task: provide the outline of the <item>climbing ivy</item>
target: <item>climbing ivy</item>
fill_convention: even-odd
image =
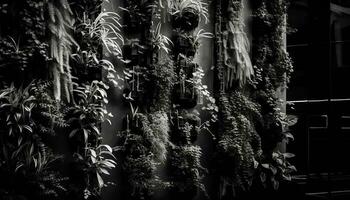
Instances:
[[[285,49],[284,40],[286,28],[285,20],[287,9],[287,2],[278,0],[273,1],[261,0],[252,2],[253,14],[253,50],[251,58],[247,53],[248,41],[233,31],[232,27],[239,27],[233,30],[240,30],[240,35],[244,31],[242,24],[244,20],[241,13],[244,1],[240,0],[234,1],[218,1],[217,10],[218,14],[216,22],[217,50],[217,70],[218,90],[217,97],[219,108],[220,129],[218,133],[217,150],[217,158],[220,162],[228,164],[222,169],[218,169],[221,182],[220,196],[234,196],[241,192],[250,190],[255,182],[278,189],[279,180],[290,180],[290,175],[295,169],[287,160],[292,155],[280,153],[276,146],[286,138],[284,130],[288,125],[286,121],[286,114],[281,111],[282,104],[277,95],[277,90],[284,86],[288,83],[293,70],[292,63]],[[226,70],[227,66],[231,66],[231,70]],[[233,42],[229,43],[230,36]],[[228,194],[230,190],[233,194]]]

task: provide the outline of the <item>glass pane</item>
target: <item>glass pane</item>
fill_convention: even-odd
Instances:
[[[350,68],[350,42],[335,42],[332,46],[332,65],[337,68]]]
[[[309,7],[308,0],[293,0],[291,1],[290,2],[290,6],[288,12],[288,23],[291,29],[291,33],[287,36],[288,45],[291,45],[308,43],[308,37],[309,28],[308,30],[309,18]]]
[[[328,43],[323,44],[316,44],[310,45],[310,50],[307,54],[309,55],[309,61],[307,69],[307,79],[309,88],[308,93],[309,99],[315,99],[313,100],[324,99],[329,99],[329,86],[330,76],[329,72],[330,72],[329,66],[330,62],[330,47]]]
[[[294,65],[294,71],[291,78],[288,88],[287,94],[287,98],[289,101],[296,100],[304,100],[308,98],[308,85],[307,81],[308,79],[307,74],[307,70],[310,57],[309,58],[309,53],[308,53],[310,50],[308,45],[304,46],[296,46],[288,47],[288,52],[290,55],[293,61]]]
[[[310,31],[310,42],[315,43],[324,43],[322,44],[328,43],[330,38],[329,33],[330,33],[329,29],[330,23],[330,1],[328,0],[309,0],[310,14],[310,25],[309,23]]]
[[[332,64],[338,67],[350,67],[350,56],[346,56],[350,53],[350,2],[349,0],[343,1],[345,0],[332,0],[331,5],[331,40],[334,45],[332,49]]]

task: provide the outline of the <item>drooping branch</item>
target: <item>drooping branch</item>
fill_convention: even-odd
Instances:
[[[243,0],[229,0],[227,3],[228,7],[225,13],[225,25],[223,33],[223,44],[224,52],[223,52],[225,67],[226,67],[225,74],[225,88],[227,89],[232,88],[234,83],[238,82],[239,86],[243,86],[254,74],[254,72],[249,53],[250,49],[250,44],[244,29],[243,4]]]
[[[72,17],[72,12],[68,3],[66,0],[60,1],[49,0],[46,2],[48,13],[48,20],[47,25],[49,29],[50,60],[49,66],[50,72],[49,72],[53,79],[53,84],[54,96],[56,100],[62,100],[67,102],[71,102],[73,94],[72,95],[73,86],[71,72],[69,63],[71,51],[73,45],[77,45],[75,41],[70,34],[70,30],[73,24]]]

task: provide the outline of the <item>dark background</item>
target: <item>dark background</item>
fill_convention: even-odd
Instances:
[[[295,71],[287,92],[287,99],[295,105],[289,105],[288,113],[299,115],[299,121],[293,129],[295,141],[288,146],[288,150],[293,152],[297,155],[294,163],[298,169],[298,181],[306,192],[307,199],[349,199],[349,177],[350,167],[348,160],[348,154],[350,150],[350,76],[350,0],[292,0],[289,12],[288,21],[291,28],[295,28],[296,32],[289,34],[287,40],[288,51],[294,62]]]

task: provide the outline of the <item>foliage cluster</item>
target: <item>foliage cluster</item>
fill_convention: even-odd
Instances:
[[[23,2],[21,1],[15,1],[5,0],[0,3],[0,17],[3,19],[8,19],[3,21],[0,26],[1,31],[0,38],[0,73],[1,71],[0,80],[1,78],[0,85],[5,85],[9,86],[12,82],[15,82],[17,86],[23,81],[27,84],[31,81],[33,77],[36,78],[42,76],[41,70],[46,68],[44,67],[45,61],[48,60],[48,44],[45,40],[45,34],[47,29],[45,19],[45,3],[41,1],[35,1],[31,0]],[[22,26],[17,26],[19,24]]]
[[[200,163],[202,152],[201,147],[194,145],[198,135],[203,129],[211,133],[209,127],[216,119],[217,107],[215,103],[215,99],[211,97],[208,87],[202,83],[203,78],[205,74],[203,70],[198,64],[193,61],[202,39],[209,39],[213,37],[212,33],[206,32],[202,29],[195,31],[202,19],[207,23],[208,21],[208,4],[201,0],[175,0],[166,2],[167,5],[166,9],[172,18],[172,26],[174,30],[172,57],[174,61],[176,77],[173,94],[173,104],[171,116],[172,127],[171,138],[172,144],[169,153],[169,174],[172,185],[172,190],[177,194],[184,198],[192,198],[200,192],[206,196],[206,190],[203,181],[203,174],[206,170]],[[208,113],[213,117],[202,123],[201,114],[194,108],[199,104],[204,104],[197,106]]]
[[[109,175],[109,170],[116,166],[113,150],[110,146],[103,144],[100,129],[103,122],[110,122],[111,115],[106,109],[108,86],[101,81],[101,77],[92,76],[88,78],[86,71],[95,68],[107,70],[107,78],[115,86],[118,82],[118,77],[114,76],[114,67],[111,62],[102,59],[102,50],[103,46],[111,53],[120,56],[123,39],[120,34],[119,16],[115,13],[107,12],[100,13],[99,7],[102,1],[79,1],[69,2],[65,0],[57,1],[44,0],[40,1],[4,1],[0,3],[1,17],[8,18],[9,22],[1,25],[0,62],[1,70],[5,71],[0,78],[0,141],[1,145],[0,162],[0,199],[96,199],[100,198],[101,189],[111,183],[104,181],[104,175]],[[64,146],[70,146],[69,151],[63,151],[57,142],[62,142]],[[22,24],[13,28],[14,24]]]
[[[120,154],[123,161],[122,168],[126,182],[126,198],[137,199],[147,199],[152,197],[157,190],[167,188],[169,183],[162,180],[158,174],[158,169],[166,163],[168,151],[170,126],[168,116],[171,104],[171,95],[175,76],[173,62],[167,58],[170,48],[171,42],[169,38],[162,34],[161,27],[161,22],[152,27],[152,23],[156,24],[152,17],[158,18],[159,15],[158,2],[150,0],[146,1],[128,1],[125,6],[121,9],[125,11],[126,26],[123,28],[126,32],[137,29],[139,34],[129,34],[129,41],[138,41],[128,46],[129,50],[124,52],[124,58],[131,61],[126,63],[127,70],[125,72],[130,89],[126,89],[124,95],[130,104],[131,112],[126,118],[126,130],[120,134],[121,139]]]
[[[280,109],[282,105],[277,95],[277,90],[288,82],[292,69],[291,61],[284,47],[285,21],[287,5],[285,1],[269,1],[261,0],[253,2],[254,19],[253,24],[254,28],[253,41],[253,53],[251,61],[248,53],[249,47],[246,36],[242,37],[243,31],[242,1],[236,1],[223,1],[220,8],[224,14],[220,25],[223,32],[223,42],[224,52],[222,56],[225,66],[234,65],[234,70],[221,69],[224,76],[218,78],[223,82],[222,90],[217,96],[219,111],[219,118],[223,127],[218,133],[217,157],[220,162],[228,163],[223,169],[219,168],[219,174],[222,180],[221,189],[223,196],[227,195],[227,187],[231,185],[234,197],[237,192],[249,190],[256,179],[265,186],[277,189],[280,180],[290,180],[290,175],[296,169],[287,160],[293,155],[286,153],[280,153],[277,149],[277,144],[290,137],[290,133],[283,132],[291,124],[287,124],[286,115]],[[249,74],[241,76],[250,64]],[[229,50],[233,47],[233,51]]]
[[[220,162],[224,162],[219,169],[224,178],[223,179],[227,185],[232,185],[235,189],[247,191],[252,184],[254,171],[257,167],[259,159],[262,154],[261,143],[261,139],[255,128],[257,124],[261,121],[260,107],[240,91],[236,91],[229,94],[221,96],[219,100],[220,114],[221,121],[223,126],[222,135],[218,137],[218,158]]]
[[[43,110],[37,109],[46,104],[36,99],[35,86],[32,84],[25,88],[15,88],[13,85],[0,91],[0,125],[1,131],[0,140],[1,146],[0,163],[0,175],[2,178],[0,182],[0,194],[2,198],[16,198],[34,199],[38,198],[59,199],[67,191],[64,186],[67,179],[59,171],[54,169],[61,156],[54,154],[50,148],[44,143],[46,131],[41,130],[51,128],[45,124],[40,124],[35,120],[34,116],[44,116],[48,113]],[[51,107],[50,102],[46,106]],[[55,122],[50,125],[54,126]]]
[[[121,152],[123,159],[123,170],[125,171],[128,182],[128,191],[130,190],[132,199],[146,198],[152,196],[157,189],[166,187],[167,183],[161,180],[156,173],[156,168],[165,163],[167,155],[167,149],[169,142],[168,136],[170,129],[169,131],[168,116],[162,111],[146,114],[138,113],[136,108],[130,121],[130,128],[120,134],[122,143],[121,148]]]

